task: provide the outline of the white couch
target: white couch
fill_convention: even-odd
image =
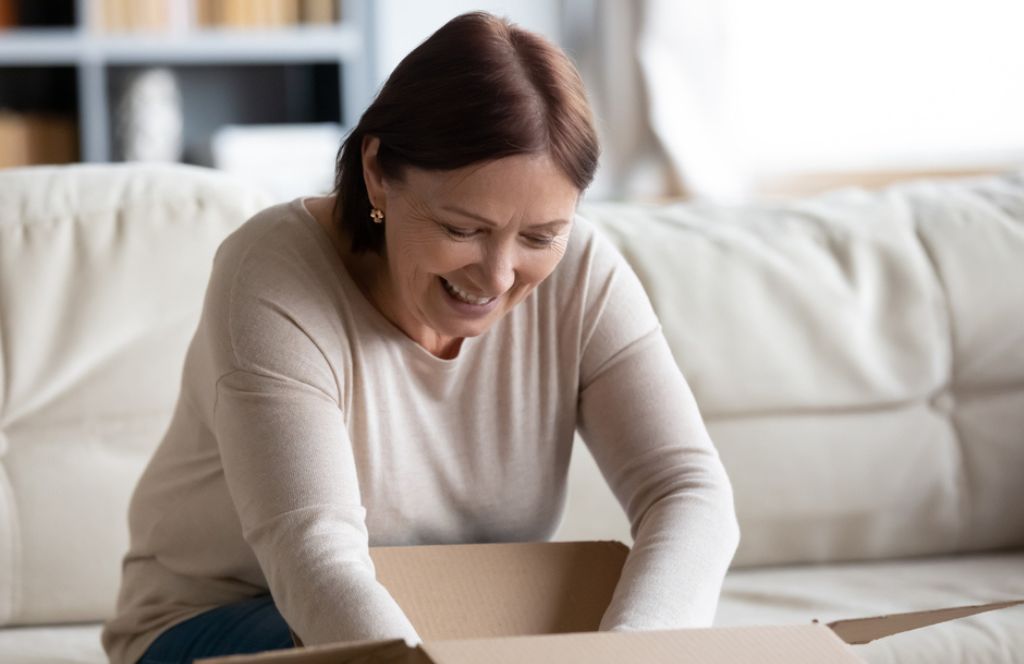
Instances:
[[[1024,597],[1024,173],[999,177],[905,185],[874,193],[847,191],[792,203],[744,206],[597,204],[582,209],[614,238],[647,286],[675,355],[690,381],[733,482],[742,532],[740,550],[725,585],[717,622],[722,625],[829,620]],[[127,536],[125,511],[131,488],[168,420],[214,250],[222,237],[268,201],[261,193],[216,172],[181,166],[70,166],[0,171],[0,663],[103,662],[98,623],[111,613]],[[856,648],[868,662],[1024,662],[1024,606],[919,630]],[[571,469],[571,493],[561,539],[629,538],[624,519],[582,446]]]

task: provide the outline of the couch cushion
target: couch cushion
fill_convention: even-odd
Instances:
[[[607,232],[636,270],[653,301],[674,354],[693,389],[734,485],[742,535],[736,565],[869,559],[1024,546],[1024,337],[1024,173],[999,177],[900,185],[881,192],[851,190],[794,202],[736,206],[591,204],[580,211]]]
[[[969,605],[1024,598],[1024,551],[1004,554],[924,558],[912,560],[734,570],[727,575],[715,623],[717,627],[752,624],[806,624],[816,618],[823,622],[896,613]],[[1016,606],[886,637],[854,648],[870,664],[933,664],[938,661],[983,664],[1014,662],[1024,652],[1024,606]]]
[[[120,561],[127,548],[126,504],[135,482],[165,428],[176,398],[185,348],[195,326],[214,250],[225,236],[266,202],[262,195],[217,172],[184,166],[92,166],[21,168],[0,173],[0,625],[101,619],[112,613],[120,575]]]
[[[0,628],[0,662],[7,664],[106,664],[108,660],[100,641],[101,623],[74,625],[56,625],[41,627]]]

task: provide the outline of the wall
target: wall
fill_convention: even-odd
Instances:
[[[560,27],[561,3],[548,0],[523,0],[513,1],[487,0],[472,2],[461,0],[433,0],[426,2],[419,0],[378,0],[374,5],[376,32],[375,38],[376,50],[376,87],[383,83],[392,70],[405,55],[446,22],[460,13],[476,10],[486,11],[509,18],[523,27],[540,33],[556,42],[560,42]]]

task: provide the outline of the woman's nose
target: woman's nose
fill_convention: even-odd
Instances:
[[[508,247],[498,247],[486,254],[481,261],[479,275],[480,281],[479,286],[485,291],[488,296],[497,296],[509,290],[514,284],[516,275],[514,250]]]

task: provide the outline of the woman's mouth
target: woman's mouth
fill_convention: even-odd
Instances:
[[[470,305],[479,306],[486,306],[498,298],[495,297],[477,297],[461,289],[443,277],[440,277],[443,287],[448,294],[459,301]]]

